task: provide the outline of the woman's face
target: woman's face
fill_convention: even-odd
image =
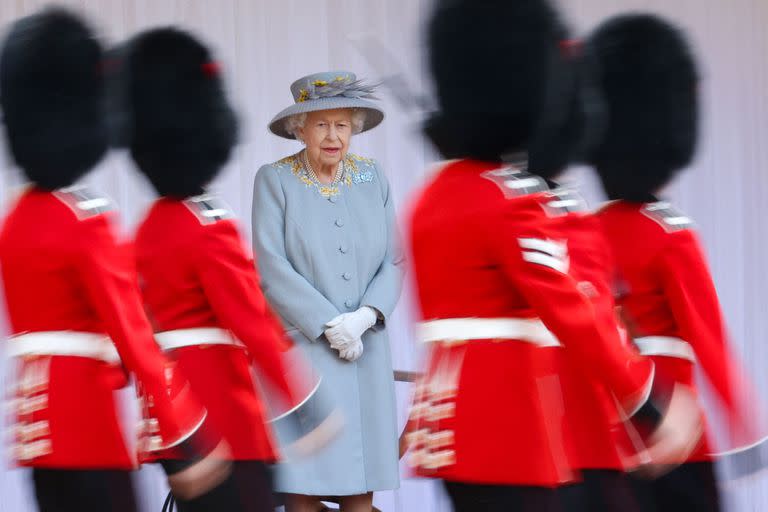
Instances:
[[[348,109],[336,109],[308,113],[304,126],[298,129],[298,135],[302,138],[306,145],[308,155],[312,164],[327,168],[336,166],[346,156],[352,132],[352,111]]]

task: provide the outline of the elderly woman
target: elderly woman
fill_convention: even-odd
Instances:
[[[268,127],[277,136],[300,141],[305,147],[297,153],[261,168],[255,178],[253,209],[253,242],[262,274],[264,294],[282,318],[297,347],[306,353],[345,415],[345,433],[309,460],[283,462],[277,466],[276,489],[287,494],[288,512],[317,510],[318,496],[338,496],[344,511],[371,511],[373,491],[398,488],[398,452],[392,367],[386,325],[400,294],[403,269],[401,253],[397,247],[394,206],[385,175],[374,160],[348,153],[351,135],[371,129],[383,120],[383,112],[370,100],[372,91],[349,72],[326,72],[301,78],[290,87],[296,103],[277,114]]]

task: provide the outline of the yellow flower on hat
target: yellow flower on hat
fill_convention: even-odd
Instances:
[[[313,82],[313,85],[316,87],[323,87],[328,85],[328,82],[324,80],[317,80]]]
[[[297,103],[303,102],[307,100],[309,97],[309,91],[304,89],[300,89],[300,94],[297,100]]]
[[[335,81],[343,81],[347,78],[343,76],[337,76],[336,78],[335,76]]]

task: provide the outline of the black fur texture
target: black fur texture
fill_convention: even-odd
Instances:
[[[579,41],[571,39],[566,27],[561,27],[560,52],[553,56],[552,65],[547,83],[546,102],[528,148],[530,171],[547,179],[555,179],[572,163],[582,162],[601,139],[605,125],[605,108],[596,80],[596,63],[588,48]]]
[[[590,161],[596,168],[609,198],[643,201],[670,181],[676,172],[688,165],[693,157],[696,148],[698,118],[697,69],[692,51],[682,31],[671,24],[653,15],[633,14],[616,17],[598,27],[588,42],[600,66],[600,87],[609,114],[603,140],[591,155]]]
[[[118,59],[123,59],[119,76],[122,82],[120,94],[123,112],[116,114],[126,126],[121,129],[123,141],[129,148],[132,158],[160,195],[181,198],[200,194],[226,163],[237,140],[237,118],[227,99],[218,66],[208,49],[191,34],[174,28],[152,29],[138,35],[116,54]]]
[[[446,158],[471,158],[498,162],[506,154],[527,149],[536,130],[546,101],[545,92],[553,61],[559,59],[558,41],[561,35],[561,25],[555,12],[545,0],[443,0],[438,2],[429,24],[427,40],[428,62],[435,84],[440,111],[432,116],[425,124],[425,133]]]
[[[0,54],[0,100],[10,154],[29,180],[44,189],[52,190],[70,185],[97,164],[107,150],[108,140],[106,128],[104,79],[101,67],[102,49],[91,30],[77,15],[59,8],[49,8],[37,14],[21,19],[13,24]]]

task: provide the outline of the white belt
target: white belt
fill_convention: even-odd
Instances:
[[[219,328],[191,328],[189,329],[181,329],[162,332],[155,334],[155,339],[160,347],[165,351],[185,347],[205,345],[229,345],[243,347],[242,343],[233,336],[229,331]]]
[[[423,322],[418,325],[418,339],[426,343],[438,341],[452,342],[470,340],[507,339],[523,341],[543,347],[553,347],[560,346],[560,342],[546,327],[539,318],[450,318]]]
[[[688,360],[694,363],[696,362],[695,352],[689,343],[679,338],[663,336],[648,336],[634,339],[634,342],[641,354],[648,356],[659,356],[674,357]]]
[[[41,331],[21,334],[14,336],[9,339],[7,352],[10,357],[41,356],[72,356],[89,358],[103,361],[109,363],[120,363],[120,357],[114,345],[109,337],[103,334],[72,331]]]

